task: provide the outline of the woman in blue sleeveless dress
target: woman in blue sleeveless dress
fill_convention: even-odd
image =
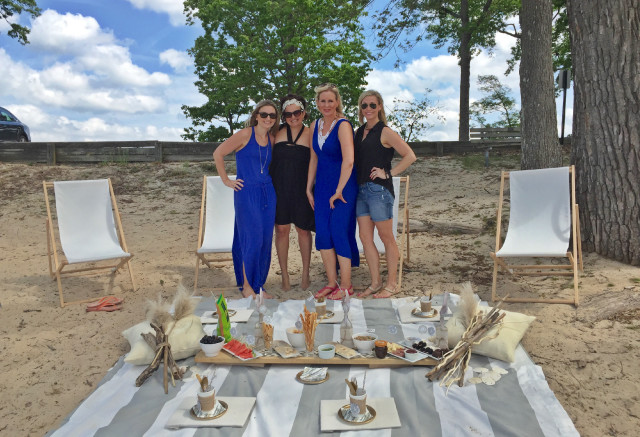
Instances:
[[[263,100],[257,104],[250,117],[245,128],[237,132],[218,146],[213,155],[217,171],[225,185],[234,189],[235,222],[232,252],[236,282],[244,297],[253,296],[258,293],[266,281],[271,261],[271,251],[275,219],[276,197],[269,170],[272,154],[272,146],[277,128],[278,111],[274,102]],[[232,152],[236,154],[237,179],[230,180],[225,170],[224,157]],[[266,298],[270,296],[264,292]]]
[[[309,167],[309,174],[307,184],[307,195],[315,213],[316,233],[316,249],[320,251],[329,284],[317,292],[315,296],[338,300],[344,296],[344,290],[352,296],[351,267],[359,265],[359,254],[355,237],[356,222],[355,209],[358,188],[353,164],[354,160],[353,130],[350,124],[344,117],[340,95],[337,87],[332,84],[324,84],[315,88],[317,106],[323,116],[311,126],[313,146]],[[340,282],[338,287],[337,267],[340,266]]]

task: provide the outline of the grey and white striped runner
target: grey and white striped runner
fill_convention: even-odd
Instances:
[[[145,366],[133,366],[120,360],[107,374],[100,384],[66,420],[60,428],[49,433],[50,437],[89,436],[235,436],[239,437],[337,435],[342,437],[362,435],[359,431],[320,433],[320,401],[324,399],[346,399],[347,394],[344,379],[353,376],[360,378],[367,371],[367,391],[369,397],[394,397],[402,424],[401,428],[367,431],[365,435],[374,437],[419,436],[579,436],[575,427],[547,384],[541,369],[532,362],[522,347],[518,346],[515,363],[510,364],[473,355],[471,366],[500,366],[509,371],[495,386],[475,385],[446,389],[425,379],[426,368],[372,369],[355,366],[329,366],[330,379],[321,385],[302,385],[294,379],[301,366],[273,365],[260,368],[237,366],[218,366],[214,385],[221,396],[254,396],[258,400],[244,428],[206,428],[171,430],[165,429],[166,422],[184,398],[195,398],[199,383],[192,377],[178,382],[164,395],[161,372],[157,372],[139,388],[135,388],[135,380]],[[418,334],[419,325],[399,323],[396,308],[405,302],[400,300],[363,300],[353,299],[350,312],[355,332],[375,332],[380,338],[395,341]],[[285,329],[294,325],[303,307],[304,301],[268,301],[275,330],[273,338],[286,340]],[[339,325],[320,324],[317,331],[318,344],[339,339]],[[253,333],[258,317],[255,312],[247,324],[232,324],[237,335]],[[249,299],[229,301],[229,308],[248,308],[255,304]],[[213,308],[213,300],[203,298],[195,313],[200,314]],[[196,363],[191,357],[183,362],[211,372],[214,367]],[[210,332],[214,325],[210,325],[205,329]]]

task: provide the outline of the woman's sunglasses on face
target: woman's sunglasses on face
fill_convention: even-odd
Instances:
[[[283,114],[285,119],[289,118],[293,116],[297,117],[301,115],[303,111],[299,109],[291,112],[285,111]]]
[[[268,117],[275,120],[277,116],[277,114],[275,113],[259,112],[259,114],[260,118],[265,119]]]
[[[362,103],[361,106],[362,110],[367,109],[367,107],[370,107],[371,109],[375,109],[377,108],[377,104],[375,103],[366,104],[368,103]]]

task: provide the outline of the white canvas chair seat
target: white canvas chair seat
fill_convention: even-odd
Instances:
[[[204,176],[203,181],[203,188],[197,248],[196,252],[196,263],[194,289],[197,290],[199,268],[201,263],[211,267],[212,262],[232,261],[232,258],[206,257],[207,254],[231,253],[234,233],[235,218],[234,199],[234,190],[224,185],[219,176]],[[229,286],[215,290],[233,289],[237,288]],[[229,175],[230,179],[235,180],[236,175]]]
[[[504,299],[514,302],[578,303],[578,264],[582,269],[582,263],[579,230],[578,206],[575,202],[575,183],[574,166],[568,167],[508,172],[502,172],[497,223],[496,252],[491,253],[494,263],[494,272],[492,292],[493,301],[497,300],[496,293],[498,266],[509,273],[517,273],[523,275],[574,275],[574,299]],[[530,258],[565,257],[569,259],[569,265],[508,265],[504,258]],[[510,210],[508,230],[503,244],[501,246],[501,221],[504,192],[504,183],[507,177],[510,181]],[[570,243],[572,234],[575,236],[572,249]]]
[[[90,270],[111,269],[114,273],[126,263],[129,268],[130,276],[134,287],[133,277],[129,260],[133,257],[127,250],[118,210],[110,180],[102,180],[43,182],[48,215],[47,224],[49,265],[50,273],[58,282],[61,306],[72,303],[85,303],[96,299],[88,299],[65,303],[61,281],[61,277],[76,273],[89,274]],[[55,206],[59,239],[64,259],[59,261],[48,191],[52,187],[55,194]],[[70,270],[63,270],[68,265],[82,263],[92,263],[111,260],[120,260],[118,264],[105,266],[95,266]],[[51,257],[55,262],[55,272],[52,266]]]
[[[399,220],[403,223],[399,246],[400,256],[398,274],[398,290],[400,290],[405,253],[406,253],[406,261],[409,261],[409,256],[410,252],[408,234],[408,221],[409,213],[408,204],[409,182],[409,176],[401,177],[393,177],[394,198],[393,209],[393,219],[392,226],[394,238],[398,240],[398,224]],[[386,254],[385,246],[379,236],[377,228],[374,227],[374,243],[377,249],[380,254]],[[356,241],[361,258],[361,262],[365,262],[363,245],[359,236],[359,226],[356,224]],[[399,212],[400,198],[402,196],[404,200],[403,213]],[[401,193],[401,183],[404,183],[404,189]]]

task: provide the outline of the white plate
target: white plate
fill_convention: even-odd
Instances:
[[[411,358],[404,357],[396,355],[388,351],[388,355],[397,358],[413,363],[414,363],[423,359],[429,357],[428,355],[418,351],[416,351],[417,353]],[[405,351],[411,348],[401,343],[397,343],[395,344],[399,344],[404,347]]]
[[[407,348],[416,349],[412,347],[412,342],[408,341],[408,339],[403,340],[397,343]],[[431,358],[438,361],[442,359],[442,357],[438,358],[430,354],[424,352],[418,351],[417,350],[418,353],[423,355],[426,357]],[[433,349],[437,348],[432,343],[428,342],[425,340],[419,340],[427,342],[427,345]]]
[[[243,361],[248,361],[253,359],[258,358],[263,356],[263,354],[255,350],[253,350],[253,352],[254,356],[250,358],[244,358],[240,357],[234,353],[228,350],[223,347],[222,350],[239,359]]]

